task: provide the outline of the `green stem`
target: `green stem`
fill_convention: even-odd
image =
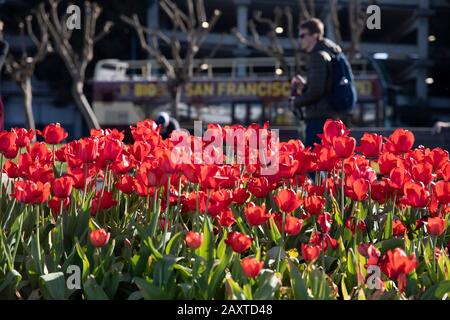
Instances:
[[[83,209],[84,211],[86,197],[88,181],[88,178],[89,170],[87,162],[85,165],[85,179],[84,188],[83,199],[82,203]]]
[[[43,273],[42,266],[42,262],[40,242],[40,214],[39,207],[40,206],[36,205],[36,236],[37,248],[37,252],[38,256],[37,257],[38,267],[40,275],[44,274]]]
[[[166,198],[166,202],[165,219],[164,227],[163,240],[162,238],[163,242],[162,252],[165,252],[166,242],[166,237],[168,229],[169,216],[170,198],[170,183],[171,177],[172,176],[168,175]]]
[[[282,215],[282,223],[281,227],[282,231],[281,240],[279,244],[279,248],[277,256],[276,269],[278,273],[280,270],[280,264],[281,256],[281,252],[284,246],[285,240],[285,226],[286,214],[283,210]]]

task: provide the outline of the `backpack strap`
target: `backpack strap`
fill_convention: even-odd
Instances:
[[[324,50],[319,51],[319,52],[324,58],[327,63],[327,84],[326,93],[327,95],[331,93],[332,88],[333,84],[333,62],[332,60],[336,58],[336,55]]]

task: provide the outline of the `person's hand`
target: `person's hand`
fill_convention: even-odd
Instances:
[[[300,95],[302,90],[303,90],[306,83],[306,81],[302,76],[297,74],[297,75],[292,78],[291,83],[291,91],[296,93],[296,95]]]
[[[450,122],[445,122],[440,121],[436,122],[432,129],[433,134],[439,134],[441,133],[443,128],[450,128]]]

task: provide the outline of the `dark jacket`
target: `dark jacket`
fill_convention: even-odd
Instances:
[[[305,107],[305,119],[319,119],[334,118],[338,116],[331,107],[328,102],[327,99],[331,85],[332,78],[331,75],[331,56],[342,51],[340,47],[329,39],[323,38],[325,39],[319,41],[314,48],[308,55],[306,65],[306,79],[307,83],[301,95],[295,101],[295,107],[298,108]]]

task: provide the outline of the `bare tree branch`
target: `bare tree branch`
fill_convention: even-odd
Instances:
[[[68,27],[66,23],[67,17],[67,12],[60,17],[58,13],[58,7],[61,1],[59,0],[49,0],[50,7],[48,12],[44,3],[40,4],[38,9],[40,18],[42,22],[48,29],[54,45],[53,47],[62,59],[68,70],[72,78],[72,94],[77,105],[82,113],[90,128],[100,128],[95,115],[85,96],[83,89],[87,67],[93,58],[95,42],[104,37],[111,29],[112,23],[108,22],[103,26],[97,34],[96,30],[98,17],[101,15],[101,9],[98,4],[86,0],[84,3],[84,22],[82,38],[82,47],[80,52],[73,47],[70,42],[72,31]]]
[[[26,117],[27,125],[30,129],[35,129],[35,125],[32,108],[32,88],[31,79],[35,70],[36,64],[42,61],[51,47],[49,43],[48,29],[45,25],[40,23],[39,14],[35,12],[38,21],[37,25],[39,29],[39,39],[34,31],[32,23],[33,18],[31,14],[25,18],[25,22],[20,22],[19,27],[22,40],[23,42],[26,37],[32,38],[31,39],[36,48],[36,51],[34,55],[29,55],[24,45],[22,48],[21,56],[15,58],[11,52],[6,59],[6,71],[21,89],[24,97],[24,108]]]
[[[342,45],[342,36],[340,30],[340,23],[338,14],[337,1],[338,0],[331,0],[329,1],[330,13],[331,17],[333,26],[333,30],[335,38],[337,44]]]
[[[174,116],[177,117],[177,106],[179,99],[181,88],[191,79],[193,70],[194,58],[199,51],[201,46],[212,29],[216,24],[221,14],[220,10],[215,10],[207,22],[204,3],[204,0],[186,0],[187,8],[187,14],[171,0],[161,0],[160,5],[162,9],[170,19],[172,23],[172,33],[170,36],[157,29],[152,30],[141,25],[136,14],[131,18],[122,15],[121,19],[136,30],[142,48],[153,57],[164,71],[168,79],[167,84],[169,92],[172,98],[172,111]],[[174,64],[170,63],[159,47],[159,41],[163,42],[169,47]],[[180,36],[185,35],[186,46],[182,46]],[[186,50],[183,52],[182,47]],[[149,36],[147,40],[146,35]]]

